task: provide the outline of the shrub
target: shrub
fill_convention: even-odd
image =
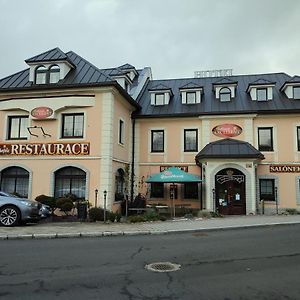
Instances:
[[[162,215],[160,217],[159,215],[159,220],[162,221],[166,221],[167,219],[167,217]]]
[[[89,218],[90,220],[95,222],[96,221],[103,221],[104,219],[104,210],[102,208],[98,208],[94,207],[92,208],[90,208],[88,212],[89,216]]]
[[[198,214],[197,214],[199,218],[211,218],[212,216],[211,217],[211,212],[207,210],[202,210],[198,211]]]
[[[300,214],[300,213],[297,209],[289,208],[285,210],[289,215],[295,215]]]
[[[147,212],[143,214],[144,219],[147,221],[154,221],[159,220],[159,214],[154,211],[147,211]]]
[[[120,222],[122,215],[119,213],[115,213],[115,218],[117,222]]]
[[[141,215],[132,215],[134,216],[130,216],[129,215],[128,220],[130,223],[145,222],[146,221],[144,217]]]
[[[42,194],[42,195],[37,196],[35,199],[37,201],[43,204],[48,205],[51,209],[51,211],[52,215],[53,215],[56,208],[57,208],[56,203],[56,199],[53,197]]]
[[[115,222],[116,216],[117,215],[113,212],[106,212],[108,213],[107,218],[109,220],[112,222]]]
[[[67,215],[68,215],[68,211],[69,213],[74,207],[73,201],[69,198],[58,198],[56,201],[56,206]]]
[[[212,211],[210,212],[211,216],[211,217],[216,218],[221,218],[224,216],[222,215],[218,212],[214,212]]]

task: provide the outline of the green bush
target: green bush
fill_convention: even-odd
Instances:
[[[107,218],[109,221],[114,222],[115,222],[116,216],[117,215],[113,212],[106,212],[108,213]]]
[[[144,219],[147,221],[154,221],[159,220],[159,214],[154,211],[147,211],[147,212],[143,214]]]
[[[289,208],[285,210],[289,215],[295,215],[300,214],[300,213],[297,209]]]
[[[210,212],[211,216],[211,217],[216,218],[221,218],[224,216],[222,215],[218,212],[214,212],[212,211]]]
[[[122,217],[123,216],[119,213],[115,213],[115,218],[117,222],[121,222],[120,221]]]
[[[130,223],[145,222],[147,220],[141,215],[132,215],[134,216],[130,216],[129,215],[128,220]]]
[[[72,200],[69,198],[58,198],[56,201],[56,206],[67,215],[68,215],[69,212],[74,208],[74,204]]]
[[[102,208],[92,207],[94,208],[90,208],[88,212],[89,218],[90,220],[95,222],[96,221],[103,221],[104,219],[104,210]]]

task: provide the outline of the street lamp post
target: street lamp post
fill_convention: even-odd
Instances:
[[[106,223],[106,203],[107,191],[105,190],[103,191],[104,197],[104,223]]]
[[[95,189],[95,207],[97,207],[97,201],[98,193],[98,189]]]

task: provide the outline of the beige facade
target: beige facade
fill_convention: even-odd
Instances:
[[[26,196],[33,199],[40,194],[55,196],[55,175],[57,171],[67,167],[72,167],[83,171],[85,175],[85,184],[80,187],[85,192],[81,196],[88,200],[94,205],[96,200],[95,190],[98,190],[98,204],[103,205],[103,191],[107,190],[107,208],[111,210],[118,209],[119,204],[114,202],[115,186],[115,175],[118,169],[128,172],[130,162],[131,138],[131,114],[134,109],[114,88],[95,88],[70,91],[53,91],[38,93],[7,94],[1,96],[0,109],[0,131],[2,135],[1,144],[18,146],[15,150],[13,155],[1,155],[0,168],[1,172],[12,167],[19,167],[27,171],[29,176],[28,192]],[[62,121],[64,115],[76,115],[83,114],[83,137],[62,138]],[[26,150],[25,145],[33,146],[37,145],[88,144],[88,153],[82,153],[79,146],[72,152],[49,153],[43,152],[36,153]],[[26,130],[25,139],[9,139],[9,117],[28,117],[28,122],[26,126],[30,128],[30,132]],[[37,119],[31,116],[32,109],[46,107],[53,110],[53,115],[46,119]],[[123,144],[119,140],[119,119],[124,123]],[[43,135],[42,129],[47,135]]]

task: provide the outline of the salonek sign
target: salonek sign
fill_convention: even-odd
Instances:
[[[21,144],[0,144],[0,156],[31,156],[45,156],[49,155],[68,156],[85,155],[89,155],[90,151],[90,143],[23,143]]]

